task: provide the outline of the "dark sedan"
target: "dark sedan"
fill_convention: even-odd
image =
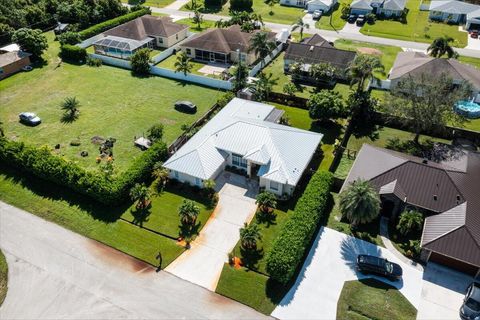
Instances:
[[[463,304],[460,309],[460,315],[461,319],[466,320],[475,320],[480,319],[480,283],[472,282],[467,289]]]
[[[28,112],[24,112],[20,114],[19,113],[19,118],[20,122],[28,125],[35,126],[40,124],[41,123],[41,119],[34,113]]]
[[[357,19],[357,15],[351,14],[350,16],[349,14],[347,21],[352,24],[355,23],[356,19]]]
[[[191,113],[196,113],[197,109],[196,105],[189,101],[178,101],[173,105],[175,105],[175,109],[182,112]]]
[[[367,273],[376,274],[387,278],[391,280],[398,280],[402,278],[403,271],[401,267],[397,264],[389,261],[385,259],[369,255],[358,255],[357,260],[357,267],[359,271],[363,273]]]

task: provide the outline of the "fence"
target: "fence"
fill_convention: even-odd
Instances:
[[[380,80],[378,81],[373,81],[369,82],[369,84],[368,88],[370,89],[374,88],[375,89],[386,90],[390,90],[391,85],[391,81],[389,80]]]
[[[127,60],[120,59],[92,53],[89,53],[89,57],[99,59],[105,64],[110,65],[117,67],[119,67],[125,69],[131,69],[131,65],[129,61]]]
[[[154,65],[157,64],[166,59],[174,53],[182,43],[188,40],[196,34],[188,31],[188,35],[187,38],[186,38],[173,46],[163,51],[159,54],[153,57],[152,61]]]
[[[280,43],[271,53],[271,54],[266,57],[256,65],[250,70],[249,75],[250,77],[254,77],[262,68],[268,65],[283,49],[283,43]]]

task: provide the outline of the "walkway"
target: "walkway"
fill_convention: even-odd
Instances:
[[[215,291],[224,263],[228,261],[228,254],[234,247],[239,239],[239,229],[243,226],[244,222],[250,222],[254,215],[256,210],[255,198],[256,190],[254,186],[246,182],[244,177],[225,172],[216,181],[219,192],[219,202],[215,210],[198,237],[192,242],[190,250],[186,251],[166,268],[167,271],[193,283],[197,284],[210,290]]]
[[[0,310],[0,319],[118,319],[122,318],[135,319],[167,319],[193,318],[197,319],[250,318],[266,318],[250,308],[180,279],[164,271],[156,273],[154,268],[142,262],[108,247],[39,218],[24,211],[0,202],[0,246],[6,257],[9,267],[9,279],[7,296]]]

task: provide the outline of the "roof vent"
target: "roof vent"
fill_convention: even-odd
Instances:
[[[435,201],[439,200],[438,199],[438,196],[437,195],[433,195],[434,202]]]
[[[424,158],[422,161],[423,164],[428,164],[428,159]]]
[[[456,198],[458,202],[459,201],[461,200],[461,199],[460,195],[457,194]]]
[[[309,50],[311,53],[314,49],[314,46],[313,45],[309,47],[311,48]]]

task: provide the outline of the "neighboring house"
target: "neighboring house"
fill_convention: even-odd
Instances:
[[[452,0],[442,0],[438,1],[433,1],[430,3],[429,10],[430,10],[429,17],[431,20],[442,21],[448,23],[465,24],[466,30],[476,30],[480,29],[480,6],[478,5],[467,3],[462,1]]]
[[[404,13],[406,4],[406,0],[354,0],[350,6],[350,13],[357,15],[365,15],[371,13],[378,15],[382,15],[386,17],[401,17]]]
[[[172,22],[171,18],[167,17],[157,17],[149,15],[145,15],[109,30],[103,33],[104,37],[96,41],[94,44],[95,53],[126,59],[130,58],[133,53],[138,50],[145,47],[152,48],[168,48],[187,38],[189,26]]]
[[[337,69],[337,79],[346,79],[346,71],[351,62],[355,59],[356,53],[352,51],[348,51],[334,48],[334,46],[326,40],[317,34],[316,34],[309,38],[305,39],[300,43],[290,42],[284,56],[284,69],[285,73],[289,73],[290,66],[297,61],[303,65],[303,80],[309,80],[310,76],[309,72],[310,68],[313,64],[328,63]]]
[[[305,8],[309,11],[307,12],[312,12],[316,10],[319,10],[325,13],[330,11],[337,3],[337,0],[280,0],[280,4],[282,5],[289,6],[293,6],[298,7]]]
[[[454,59],[437,58],[431,57],[423,53],[417,52],[402,52],[398,54],[388,77],[390,81],[390,88],[394,88],[398,82],[409,77],[418,77],[425,74],[431,77],[437,77],[444,73],[451,77],[454,83],[469,82],[473,88],[473,96],[480,100],[480,70],[470,65],[458,61]]]
[[[248,52],[250,45],[251,39],[257,32],[266,32],[257,30],[250,33],[246,32],[242,32],[240,26],[234,25],[227,28],[211,29],[198,34],[180,45],[181,50],[185,52],[190,58],[201,61],[206,62],[229,64],[238,62],[240,55],[240,60],[248,65],[250,65],[257,61],[259,57],[253,52]],[[272,32],[268,32],[268,40],[275,42],[276,34]]]
[[[17,72],[21,70],[21,68],[25,66],[30,65],[30,58],[31,54],[21,51],[0,51],[0,79],[2,79]]]
[[[394,218],[406,207],[415,207],[426,215],[421,241],[422,252],[421,257],[425,262],[430,261],[436,262],[472,275],[480,275],[480,198],[478,194],[480,187],[480,153],[447,148],[439,148],[438,156],[441,161],[435,162],[389,150],[364,144],[359,152],[355,161],[343,186],[342,190],[352,182],[360,179],[369,180],[379,193],[382,201],[382,215]]]
[[[242,170],[251,178],[259,181],[259,186],[280,196],[291,195],[293,191],[311,160],[319,145],[323,135],[316,133],[278,124],[282,112],[270,105],[241,99],[235,97],[213,118],[182,147],[170,158],[163,165],[170,170],[170,178],[201,187],[205,180],[214,179],[228,166],[232,166]]]

